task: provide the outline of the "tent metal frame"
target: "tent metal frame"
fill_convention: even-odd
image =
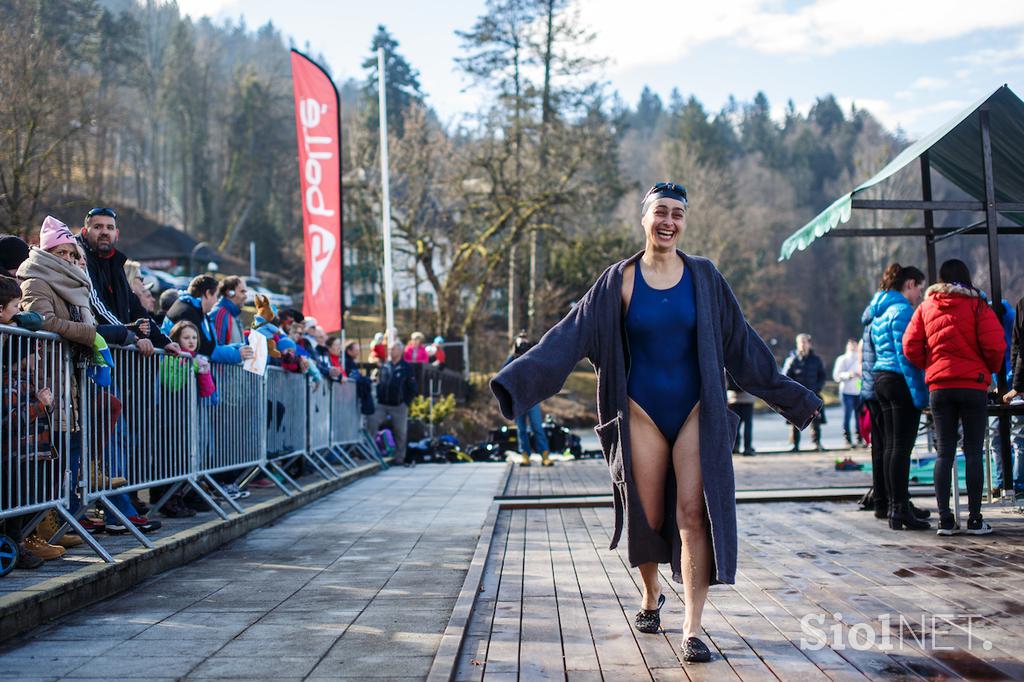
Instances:
[[[920,210],[923,214],[925,227],[917,228],[832,229],[822,236],[841,237],[925,237],[928,281],[935,282],[937,277],[935,244],[951,236],[983,234],[987,237],[992,304],[997,314],[1002,315],[1002,284],[999,260],[998,234],[1024,234],[1024,226],[998,226],[997,213],[1024,212],[1024,202],[996,202],[993,172],[989,104],[986,100],[978,109],[984,192],[984,201],[937,201],[932,199],[931,168],[927,149],[920,156],[922,200],[878,200],[852,199],[851,207],[856,209],[909,211]],[[977,224],[960,227],[934,227],[934,211],[967,211],[984,212],[984,219]],[[1004,475],[1012,478],[1012,455],[1010,449],[1010,416],[1004,411],[998,411],[1000,452]],[[997,377],[999,396],[1004,395],[1008,389],[1005,372],[998,372]]]

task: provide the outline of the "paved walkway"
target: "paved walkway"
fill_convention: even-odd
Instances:
[[[157,577],[120,596],[71,615],[4,646],[0,653],[0,678],[26,681],[70,679],[141,680],[234,678],[252,680],[368,678],[423,679],[429,669],[473,555],[489,507],[504,475],[505,465],[423,465],[410,469],[392,469],[344,488],[270,526],[258,530],[199,561]]]

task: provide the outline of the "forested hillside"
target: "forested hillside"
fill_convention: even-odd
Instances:
[[[785,264],[776,262],[783,238],[880,167],[908,143],[899,132],[885,130],[867,110],[843,108],[827,92],[805,113],[789,103],[782,118],[771,116],[771,104],[762,93],[739,93],[727,103],[703,103],[688,94],[685,76],[666,100],[646,89],[637,102],[624,102],[603,83],[602,63],[585,55],[590,36],[577,25],[567,0],[501,0],[488,3],[475,24],[458,31],[464,53],[456,65],[486,104],[451,121],[440,122],[395,36],[382,27],[368,31],[364,76],[338,84],[342,91],[346,240],[363,261],[352,273],[371,277],[379,267],[379,187],[375,48],[387,49],[393,226],[398,248],[416,264],[414,279],[433,294],[415,317],[422,326],[443,333],[546,329],[609,263],[640,248],[639,197],[653,181],[669,178],[688,186],[692,204],[683,249],[712,257],[729,277],[748,316],[761,333],[788,347],[797,331],[810,331],[827,354],[837,351],[846,336],[858,332],[857,318],[887,260],[923,264],[923,245],[907,241],[824,239]],[[302,245],[288,40],[274,27],[189,20],[171,3],[124,0],[0,0],[0,229],[28,236],[48,210],[74,224],[88,205],[131,206],[238,257],[256,240],[261,266],[300,282]],[[983,241],[949,240],[939,251],[983,267]],[[920,185],[912,173],[889,181],[875,196],[918,198]],[[862,226],[882,225],[882,216],[868,213],[854,218]],[[915,217],[889,216],[886,225],[914,224]],[[1021,259],[1010,243],[1003,256],[1012,267]],[[1009,276],[1005,286],[1017,296],[1019,279]],[[955,193],[939,179],[937,196]]]

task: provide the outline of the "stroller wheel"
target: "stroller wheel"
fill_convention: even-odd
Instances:
[[[17,562],[19,552],[17,544],[9,537],[5,535],[0,535],[0,577],[5,576],[13,570]]]

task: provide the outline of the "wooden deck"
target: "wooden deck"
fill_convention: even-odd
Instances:
[[[835,471],[835,460],[850,457],[859,463],[870,463],[870,451],[862,449],[843,450],[818,453],[806,451],[799,453],[760,453],[753,457],[733,456],[737,490],[760,490],[786,488],[801,488],[814,489],[844,486],[871,486],[871,473],[864,471]],[[610,494],[610,481],[604,460],[599,458],[560,462],[551,467],[541,467],[537,458],[530,467],[515,466],[505,489],[505,495],[525,497]]]
[[[500,512],[455,675],[457,680],[668,680],[941,679],[1024,679],[1024,518],[1008,507],[986,505],[985,515],[998,532],[990,536],[939,538],[932,532],[895,532],[849,503],[783,502],[739,505],[740,551],[737,585],[712,587],[702,623],[716,659],[707,665],[683,665],[678,655],[683,613],[680,585],[664,580],[668,601],[663,611],[663,634],[636,634],[631,622],[639,603],[639,574],[629,569],[623,553],[607,549],[613,520],[610,508],[517,509]],[[801,625],[805,617],[829,638],[826,646],[816,647],[816,632]],[[538,466],[514,474],[521,482],[539,482]],[[887,617],[890,624],[888,646],[882,638]],[[549,494],[565,494],[551,485]],[[869,645],[868,630],[877,640]]]

